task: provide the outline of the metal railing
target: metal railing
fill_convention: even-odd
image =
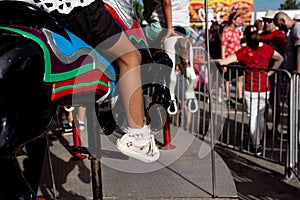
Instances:
[[[242,75],[245,77],[247,71],[248,75],[249,73],[251,86],[250,91],[245,91],[245,87],[243,87],[243,102],[238,102],[238,87],[237,89],[238,80],[234,78],[229,87],[230,97],[230,101],[226,103],[226,112],[227,116],[225,122],[223,131],[219,139],[220,144],[251,154],[257,155],[257,152],[253,152],[252,148],[257,142],[261,145],[263,150],[260,156],[266,159],[283,164],[286,163],[288,147],[287,141],[289,116],[289,95],[288,90],[290,79],[290,74],[284,70],[271,70],[275,73],[269,80],[266,73],[272,69],[256,68],[249,68],[237,65],[235,66],[228,66],[229,76],[229,81],[233,78],[230,75],[238,76],[238,71],[242,71]],[[257,93],[253,91],[253,81],[260,83],[262,79],[266,79],[265,85],[258,84],[259,90],[264,89],[262,87],[271,88],[270,92],[263,90],[263,92]],[[254,139],[259,137],[258,132],[258,128],[263,134],[261,140],[253,141]],[[243,86],[245,86],[245,78],[243,81]],[[258,77],[253,76],[253,74],[258,74]],[[256,101],[261,102],[253,104]],[[259,116],[255,116],[257,112]],[[255,128],[251,127],[251,123]]]
[[[295,74],[291,75],[288,71],[280,69],[250,68],[238,65],[232,65],[227,67],[231,83],[229,87],[230,97],[230,101],[225,103],[224,73],[218,73],[223,71],[217,68],[208,70],[205,63],[205,51],[200,47],[194,48],[194,58],[193,62],[198,76],[198,82],[195,86],[195,90],[199,103],[199,110],[194,113],[189,113],[185,106],[184,92],[185,78],[179,76],[177,85],[176,94],[180,105],[178,115],[171,120],[176,125],[188,131],[201,139],[205,139],[207,133],[211,126],[217,127],[220,132],[216,131],[217,144],[226,147],[247,153],[286,166],[286,175],[290,175],[289,170],[292,170],[299,177],[300,172],[299,137],[300,120],[299,116],[300,104],[299,92],[300,82],[300,74]],[[243,79],[243,103],[238,102],[237,77],[240,72],[244,77],[246,73],[250,74],[251,81],[261,82],[262,79],[267,78],[264,86],[258,86],[270,88],[270,92],[262,92],[257,96],[258,101],[265,96],[269,96],[269,98],[265,98],[263,108],[260,108],[261,105],[257,104],[258,107],[246,107],[251,104],[255,94],[252,86],[249,92],[250,98],[247,104],[244,94],[245,92],[245,79]],[[264,123],[263,130],[263,135],[261,139],[262,154],[258,155],[252,148],[253,142],[251,136],[251,112],[254,108],[258,110],[264,109],[263,116]],[[269,70],[275,72],[270,78],[264,77]],[[253,74],[259,72],[256,80]],[[208,82],[208,73],[210,73],[210,79]],[[209,116],[213,114],[212,120]],[[224,124],[220,128],[220,123]],[[211,108],[208,104],[211,103]]]
[[[300,81],[300,74],[295,74],[291,75],[288,71],[280,69],[252,68],[239,65],[233,65],[227,66],[228,78],[230,82],[228,90],[230,95],[230,101],[226,102],[224,101],[226,94],[224,83],[225,75],[222,70],[212,63],[207,68],[207,54],[203,48],[199,47],[194,47],[193,52],[193,65],[197,74],[198,79],[194,86],[199,108],[196,112],[189,112],[187,105],[187,99],[185,98],[186,80],[183,75],[177,75],[177,85],[175,91],[176,98],[178,105],[178,113],[170,116],[170,120],[173,126],[186,130],[190,133],[204,141],[208,144],[214,139],[212,143],[239,151],[286,166],[286,175],[289,177],[293,171],[299,178],[300,170],[299,139],[300,119],[299,115],[300,105],[299,91]],[[237,87],[239,75],[248,76],[247,82],[250,80],[250,89],[245,90],[245,86],[246,78],[242,79],[243,87],[242,86],[243,102],[238,102],[239,92]],[[261,154],[256,150],[252,148],[255,144],[255,138],[259,137],[256,131],[259,126],[263,133],[260,139],[260,143],[262,150]],[[261,93],[254,92],[253,82],[259,83],[263,82],[263,84],[258,84],[258,89]],[[153,96],[155,89],[149,87],[146,96]],[[164,125],[162,121],[157,123],[159,129]],[[267,72],[274,71],[273,75],[268,77]],[[250,126],[256,123],[261,125],[254,128]],[[256,117],[256,113],[260,113],[260,117]],[[254,100],[261,103],[254,103]]]

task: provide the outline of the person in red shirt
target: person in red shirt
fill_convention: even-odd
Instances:
[[[247,45],[243,47],[236,52],[230,56],[223,59],[217,59],[213,61],[219,65],[227,65],[235,62],[239,62],[249,67],[245,71],[245,89],[244,96],[246,101],[247,109],[248,114],[250,114],[250,131],[252,142],[253,151],[258,155],[262,155],[262,148],[260,142],[263,137],[263,133],[265,124],[264,116],[266,101],[269,98],[270,88],[268,77],[272,75],[275,71],[252,69],[257,67],[262,68],[268,68],[269,63],[271,58],[274,59],[272,69],[278,69],[283,61],[283,58],[278,52],[274,50],[268,45],[260,42],[258,31],[256,27],[251,25],[246,27],[244,33],[245,38]]]
[[[285,47],[287,43],[287,39],[285,33],[282,31],[277,29],[274,23],[273,19],[276,13],[276,11],[270,10],[268,10],[263,18],[264,25],[263,27],[263,31],[260,35],[260,41],[267,44],[282,55],[284,57],[284,53]],[[272,122],[274,123],[273,128],[273,129],[268,129],[267,135],[272,138],[274,129],[278,138],[281,138],[279,133],[278,130],[278,126],[280,122],[280,115],[281,111],[280,102],[280,92],[282,80],[282,74],[281,72],[277,72],[277,76],[275,77],[274,75],[270,77],[271,90],[270,95],[269,103],[270,103],[272,110]],[[271,68],[273,64],[273,59],[269,64],[269,68]],[[275,117],[274,122],[273,121],[273,117],[274,119]],[[274,79],[276,78],[277,80]]]
[[[232,12],[234,13],[231,13],[228,19],[228,26],[223,30],[221,40],[221,54],[222,58],[228,57],[229,56],[233,54],[238,50],[241,48],[240,39],[240,32],[239,28],[238,28],[241,23],[240,16],[237,12]],[[233,79],[238,78],[237,82],[238,102],[238,103],[242,103],[243,101],[242,97],[243,97],[242,93],[243,89],[243,75],[241,70],[238,70],[238,77],[236,77],[236,71],[233,69],[229,70],[225,67],[224,66],[224,70],[225,88],[225,92],[226,94],[225,101],[228,102],[230,101],[229,81],[231,81],[228,79]]]
[[[277,29],[275,24],[274,23],[273,19],[276,13],[276,11],[268,10],[263,18],[263,24],[264,22],[263,28],[263,32],[259,35],[260,37],[260,41],[267,44],[272,47],[272,48],[278,52],[279,52],[283,57],[285,48],[287,41],[287,39],[285,33],[282,31]]]

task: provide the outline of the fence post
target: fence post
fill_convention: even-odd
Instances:
[[[288,135],[287,140],[288,138],[287,147],[287,154],[285,170],[285,179],[291,179],[293,170],[292,168],[293,154],[293,147],[294,145],[292,144],[293,140],[292,139],[295,131],[295,127],[293,126],[293,122],[296,120],[293,120],[296,113],[293,112],[293,108],[295,104],[296,103],[293,95],[295,91],[295,83],[294,78],[295,76],[288,74],[290,75],[289,88],[289,95],[288,93],[289,100],[288,98],[289,103],[288,114],[289,118],[288,129]]]
[[[171,138],[170,123],[170,117],[168,113],[167,116],[164,127],[163,128],[164,145],[164,146],[159,149],[165,150],[169,150],[177,148],[176,147],[176,146],[171,144]]]

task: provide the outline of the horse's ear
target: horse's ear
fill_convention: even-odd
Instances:
[[[155,53],[152,57],[154,62],[160,64],[168,66],[172,68],[173,67],[173,63],[171,59],[167,53],[163,52],[157,52],[159,53]]]
[[[176,41],[175,48],[176,54],[180,55],[180,57],[184,58],[182,59],[189,60],[190,58],[190,49],[191,45],[189,39],[185,38],[178,38],[177,43]]]
[[[175,50],[175,52],[179,53],[177,52],[179,51],[180,53],[180,46],[181,46],[178,39],[177,40],[174,46]]]

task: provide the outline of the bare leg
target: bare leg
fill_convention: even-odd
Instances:
[[[222,93],[222,88],[220,85],[218,88],[218,101],[221,102],[222,102],[223,98]]]
[[[229,101],[230,99],[230,95],[229,86],[230,82],[226,80],[225,85],[226,99],[226,101]]]
[[[83,131],[85,129],[85,125],[86,111],[86,107],[82,106],[80,106],[78,107],[77,118],[79,129],[81,131]]]
[[[186,129],[188,132],[191,122],[192,114],[188,109],[187,105],[185,104],[188,102],[184,101],[184,110],[187,122],[186,120]]]
[[[67,119],[70,125],[72,123],[74,119],[73,120],[73,115],[72,111],[69,111],[67,115]]]
[[[77,116],[77,120],[80,122],[84,122],[86,117],[86,107],[83,106],[79,106],[78,109]]]
[[[137,159],[146,162],[153,162],[159,159],[160,153],[155,143],[154,136],[150,136],[150,129],[148,126],[144,126],[143,115],[143,110],[142,95],[140,67],[141,60],[141,56],[138,50],[133,46],[123,32],[120,38],[114,46],[107,50],[110,54],[116,58],[116,62],[120,69],[120,78],[118,82],[120,93],[122,98],[128,125],[128,128],[123,136],[116,141],[116,146],[119,151],[126,155]]]
[[[143,117],[142,96],[141,81],[140,74],[140,70],[141,56],[139,52],[131,43],[126,36],[122,33],[120,38],[118,42],[114,46],[107,50],[111,54],[117,58],[117,63],[120,69],[120,79],[118,83],[125,110],[128,126],[131,128],[140,128],[144,127]]]
[[[238,84],[237,82],[238,86],[238,98],[240,98],[238,99],[243,98],[243,84],[244,76],[239,76],[238,79]]]

